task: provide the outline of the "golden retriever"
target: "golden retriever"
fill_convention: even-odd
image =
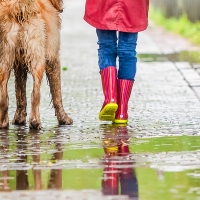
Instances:
[[[13,124],[22,125],[26,123],[26,109],[27,105],[26,96],[26,87],[27,73],[30,72],[33,78],[33,88],[31,98],[31,111],[29,119],[29,127],[33,129],[41,129],[41,125],[39,108],[40,102],[40,85],[45,71],[49,82],[53,105],[55,109],[55,114],[60,125],[71,124],[73,123],[72,119],[67,115],[63,107],[61,94],[60,71],[60,62],[59,58],[60,42],[60,29],[61,23],[60,14],[63,4],[62,0],[0,0],[0,128],[9,128],[8,110],[9,98],[8,99],[7,85],[12,69],[14,70],[15,78],[15,87],[17,108],[12,122]]]

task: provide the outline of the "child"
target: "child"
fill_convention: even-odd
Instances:
[[[96,28],[96,32],[97,34],[99,47],[98,52],[99,61],[98,62],[100,70],[103,91],[105,98],[103,105],[99,114],[99,119],[105,121],[112,121],[115,123],[126,124],[128,120],[128,103],[131,93],[136,71],[136,64],[137,60],[136,55],[136,49],[138,32],[145,30],[148,25],[148,18],[149,0],[86,0],[84,20]],[[116,67],[116,58],[119,57],[119,68],[118,73]]]

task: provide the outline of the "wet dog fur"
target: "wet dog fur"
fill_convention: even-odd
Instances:
[[[60,14],[63,4],[62,0],[0,0],[0,128],[9,128],[8,109],[9,99],[7,89],[7,84],[12,70],[14,70],[15,79],[16,105],[17,106],[12,123],[18,125],[25,125],[27,113],[26,112],[27,103],[26,96],[26,87],[27,73],[30,72],[33,78],[33,88],[31,98],[31,111],[29,119],[29,127],[33,129],[40,129],[41,125],[39,108],[40,104],[40,88],[42,79],[45,71],[49,82],[53,105],[55,109],[55,114],[60,125],[69,124],[73,123],[72,119],[67,115],[63,107],[61,94],[60,71],[60,62],[59,58],[60,42],[60,29],[61,23]]]

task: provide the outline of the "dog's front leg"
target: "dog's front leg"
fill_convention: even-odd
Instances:
[[[27,67],[23,65],[17,64],[18,65],[14,66],[15,78],[15,84],[16,100],[17,108],[14,117],[12,121],[13,124],[20,125],[24,125],[26,122],[26,115],[27,117],[26,108],[27,104],[26,97],[26,89],[27,71]]]
[[[74,122],[73,121],[66,113],[63,107],[62,101],[61,90],[60,70],[60,64],[59,60],[56,59],[52,61],[47,61],[46,72],[47,77],[49,82],[51,94],[52,94],[53,105],[55,109],[55,111],[59,125],[70,125]]]
[[[45,69],[45,63],[39,63],[35,66],[32,66],[31,69],[31,73],[33,77],[33,88],[31,98],[31,112],[29,122],[29,127],[32,129],[41,129],[41,125],[39,109],[40,103],[40,89],[41,83]]]
[[[9,126],[8,111],[9,97],[8,99],[7,85],[10,75],[10,70],[9,70],[5,67],[1,66],[0,69],[0,128],[8,128]]]

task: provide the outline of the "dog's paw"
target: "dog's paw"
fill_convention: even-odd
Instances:
[[[5,129],[9,128],[9,120],[7,116],[4,120],[0,121],[0,129]]]
[[[32,120],[31,122],[30,120],[29,127],[31,129],[35,129],[40,130],[42,128],[41,123],[41,122],[36,121],[38,120]]]
[[[23,111],[17,110],[12,121],[12,124],[17,125],[25,125],[26,123],[26,117],[27,115],[25,111]]]
[[[12,120],[12,124],[17,125],[25,125],[26,123],[26,119],[25,118],[21,119],[15,118]]]
[[[9,123],[0,123],[0,129],[8,129],[9,127]]]
[[[59,125],[72,125],[73,123],[72,117],[71,119],[68,115],[64,115],[66,116],[62,119],[59,119]]]

